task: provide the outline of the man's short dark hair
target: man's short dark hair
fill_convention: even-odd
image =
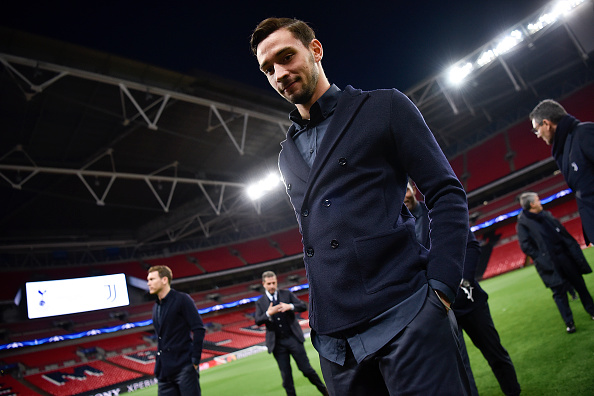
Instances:
[[[262,282],[265,282],[265,279],[268,278],[272,277],[276,277],[276,274],[272,271],[265,271],[262,275]]]
[[[534,120],[538,125],[542,124],[542,120],[546,119],[550,121],[556,125],[558,125],[561,120],[567,113],[563,106],[557,102],[551,99],[547,99],[540,102],[532,111],[529,116],[530,120]]]
[[[292,33],[294,37],[301,41],[305,47],[308,47],[312,40],[316,38],[313,29],[306,23],[300,20],[292,18],[276,18],[272,17],[261,21],[255,29],[251,36],[250,45],[254,55],[257,55],[257,46],[270,35],[276,31],[283,28],[288,30]]]
[[[156,265],[158,266],[153,266],[148,269],[148,273],[154,272],[158,272],[160,278],[168,277],[169,284],[171,284],[172,278],[172,271],[168,266],[160,265]]]

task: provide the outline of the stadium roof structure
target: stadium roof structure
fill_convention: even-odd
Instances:
[[[240,87],[212,76],[181,74],[80,47],[6,29],[0,31],[0,249],[0,269],[115,261],[167,256],[188,251],[206,249],[279,232],[296,226],[294,213],[282,187],[254,202],[246,197],[246,187],[270,171],[275,171],[278,152],[289,123],[287,113],[292,107],[271,92],[260,92],[250,87]],[[524,120],[537,101],[549,97],[560,99],[593,81],[594,14],[592,1],[581,1],[565,16],[553,17],[552,4],[512,27],[508,33],[481,47],[453,66],[462,85],[452,85],[446,73],[429,78],[405,92],[421,111],[447,156],[451,159],[502,130]]]

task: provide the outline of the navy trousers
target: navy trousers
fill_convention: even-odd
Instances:
[[[380,350],[364,359],[359,365],[348,346],[345,364],[341,366],[320,356],[322,372],[329,392],[332,396],[431,395],[447,395],[458,396],[470,394],[470,384],[462,360],[455,321],[452,310],[447,313],[444,306],[431,289],[422,309],[409,325]]]
[[[158,380],[158,396],[201,396],[201,390],[199,384],[199,374],[192,364],[189,364],[182,369],[178,374],[165,380]]]

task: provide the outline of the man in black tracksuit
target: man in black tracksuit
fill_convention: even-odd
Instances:
[[[513,363],[506,349],[502,346],[498,332],[495,328],[487,301],[488,296],[475,279],[475,274],[481,251],[480,245],[473,233],[469,230],[463,274],[463,278],[454,303],[452,307],[460,329],[465,331],[488,362],[502,390],[505,395],[519,395],[521,391]],[[428,210],[424,203],[416,199],[416,189],[409,182],[404,203],[415,218],[415,230],[418,241],[425,247],[429,249],[429,233],[430,227]],[[474,381],[467,355],[466,358],[467,371],[473,385]],[[460,331],[461,342],[464,343],[463,335]]]

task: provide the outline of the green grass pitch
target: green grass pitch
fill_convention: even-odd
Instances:
[[[551,291],[545,288],[533,265],[481,282],[482,287],[490,294],[489,303],[494,322],[504,345],[512,357],[524,396],[594,395],[594,322],[584,310],[579,300],[570,302],[577,330],[576,334],[566,334],[564,324],[553,300]],[[265,352],[203,371],[200,379],[203,395],[230,396],[263,396],[284,395],[279,370],[273,357]],[[470,340],[466,339],[471,364],[480,396],[503,395],[489,366]],[[320,395],[317,391],[293,364],[296,389],[299,396]],[[308,339],[306,347],[312,364],[321,375],[317,354]],[[133,393],[138,396],[157,395],[156,386]],[[594,294],[594,273],[584,276],[590,292]],[[594,247],[584,251],[590,263],[594,265]]]

